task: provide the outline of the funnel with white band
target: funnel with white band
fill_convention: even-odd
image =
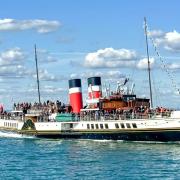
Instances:
[[[94,100],[92,99],[100,100],[98,99],[102,96],[101,83],[101,77],[91,77],[89,78],[88,79],[88,99],[90,100]]]
[[[72,112],[75,113],[80,113],[80,109],[82,109],[83,105],[82,98],[81,83],[81,79],[73,79],[69,80],[69,92],[70,104],[72,108]]]

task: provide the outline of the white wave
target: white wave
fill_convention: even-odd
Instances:
[[[167,142],[159,141],[124,141],[128,143],[133,143],[146,144],[180,144],[180,141],[165,141]]]
[[[8,132],[0,131],[0,137],[13,138],[36,138],[33,136],[29,136],[16,133],[12,132]]]
[[[100,140],[102,139],[97,140],[99,139],[92,139],[92,141],[99,142],[115,142],[115,140],[104,139]]]

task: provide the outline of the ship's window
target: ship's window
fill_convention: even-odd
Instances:
[[[100,124],[100,129],[103,129],[103,124]]]
[[[87,125],[87,129],[90,129],[90,125],[88,123]]]
[[[98,124],[95,124],[97,130],[98,128],[99,130],[99,128]]]
[[[125,128],[125,126],[122,122],[121,124],[120,122],[121,128]]]
[[[136,123],[132,123],[133,128],[137,128],[137,127]]]
[[[131,127],[129,123],[126,123],[126,127],[128,128],[132,128]]]
[[[94,124],[91,124],[91,129],[94,129]]]
[[[106,125],[105,123],[105,128],[108,129],[109,128],[107,123]]]
[[[73,128],[73,124],[71,122],[70,124],[70,128]]]
[[[119,124],[117,123],[115,123],[115,127],[118,129],[119,128]]]

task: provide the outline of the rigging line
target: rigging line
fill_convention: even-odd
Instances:
[[[163,97],[159,96],[160,94],[160,90],[158,86],[155,84],[157,84],[154,77],[154,75],[152,72],[152,79],[154,91],[155,93],[154,94],[156,102],[156,105],[158,105],[162,106],[162,103],[160,97],[162,98]]]
[[[163,67],[168,75],[171,81],[172,85],[173,86],[175,90],[177,90],[180,95],[180,89],[177,87],[173,77],[168,68],[163,59],[163,58],[158,51],[157,46],[156,46],[154,41],[152,37],[150,35],[148,36],[151,41],[154,48],[155,52],[159,58],[161,62]],[[147,27],[147,33],[149,34],[150,31],[149,30],[148,25]]]

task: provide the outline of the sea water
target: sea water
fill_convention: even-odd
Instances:
[[[102,140],[104,141],[82,140],[63,140],[41,139],[8,133],[0,132],[0,179],[21,179],[25,180],[34,179],[79,179],[153,179],[180,179],[180,143],[176,142],[176,143],[129,142],[119,141],[110,141]]]

